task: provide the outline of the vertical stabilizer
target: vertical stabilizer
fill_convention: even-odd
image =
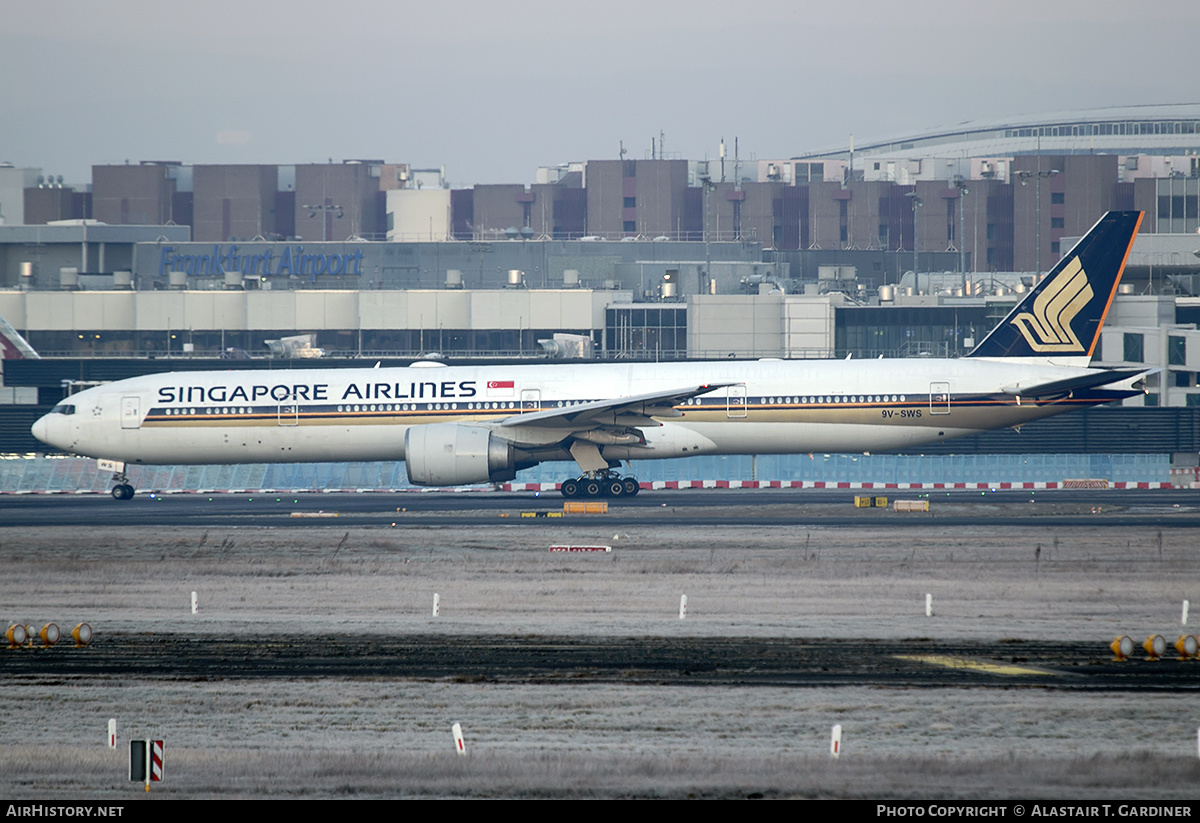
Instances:
[[[29,344],[4,318],[0,316],[0,359],[40,359],[39,355]]]
[[[1143,216],[1141,211],[1114,212],[1104,215],[1074,247],[1022,301],[966,356],[971,357],[1041,357],[1090,359],[1098,343],[1100,332],[1117,290],[1127,258]]]

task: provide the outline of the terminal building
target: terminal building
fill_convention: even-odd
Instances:
[[[1200,105],[1099,110],[956,128],[771,161],[704,163],[661,157],[590,161],[539,170],[535,183],[450,189],[444,171],[370,159],[311,165],[201,166],[169,161],[94,167],[90,184],[70,185],[37,169],[0,168],[0,316],[43,357],[40,361],[7,361],[0,408],[0,452],[34,451],[27,423],[63,397],[63,380],[101,380],[167,368],[241,368],[279,352],[266,342],[307,335],[322,367],[359,357],[399,364],[423,357],[462,362],[563,357],[657,360],[961,355],[986,333],[1105,210],[1138,208],[1147,213],[1102,339],[1099,363],[1150,368],[1146,394],[1126,404],[1157,409],[1101,409],[1044,422],[1046,437],[997,433],[945,449],[1019,454],[1071,447],[1086,453],[1142,448],[1180,466],[1195,466],[1200,442],[1200,235]],[[1113,436],[1132,424],[1147,437]]]

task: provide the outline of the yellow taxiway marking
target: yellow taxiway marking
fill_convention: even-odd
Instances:
[[[1057,672],[1012,665],[997,664],[944,655],[897,655],[895,659],[908,660],[942,666],[949,668],[974,670],[999,675],[1021,676],[1026,675],[1038,675],[1057,676]]]

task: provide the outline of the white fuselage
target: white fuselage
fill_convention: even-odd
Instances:
[[[132,463],[173,464],[404,460],[405,431],[412,426],[452,422],[485,426],[520,445],[526,436],[542,450],[541,459],[568,459],[565,452],[556,455],[545,430],[500,424],[521,414],[696,385],[722,386],[674,407],[682,414],[643,428],[645,443],[603,445],[602,455],[610,460],[667,458],[700,454],[759,454],[819,451],[852,452],[897,449],[1026,422],[1073,408],[1069,401],[1037,402],[1003,394],[1003,387],[1055,380],[1090,370],[1023,361],[914,359],[906,360],[709,362],[658,364],[555,364],[373,369],[298,369],[164,373],[124,380],[92,388],[66,398],[59,412],[43,416],[32,429],[38,439],[68,452]]]

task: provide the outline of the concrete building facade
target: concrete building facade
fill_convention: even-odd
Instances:
[[[109,224],[161,225],[171,222],[191,222],[175,220],[175,205],[177,172],[180,164],[145,162],[137,165],[111,166],[93,166],[92,173],[93,196],[92,201],[92,219]]]
[[[385,198],[380,187],[382,161],[350,161],[340,164],[308,164],[295,166],[295,236],[312,241],[338,241],[353,238],[382,239],[383,213]]]
[[[34,168],[21,168],[6,164],[0,164],[0,225],[23,225],[26,221],[25,192],[36,187],[41,170]]]
[[[194,240],[223,242],[236,239],[277,238],[276,216],[279,173],[276,165],[235,166],[225,165],[198,165],[193,168],[193,216],[192,227]]]
[[[694,220],[689,220],[685,212],[688,184],[688,163],[683,160],[600,160],[586,162],[582,187],[587,191],[587,215],[586,230],[589,234],[609,238],[642,236],[646,237],[665,236],[680,239],[686,232],[694,231]]]

